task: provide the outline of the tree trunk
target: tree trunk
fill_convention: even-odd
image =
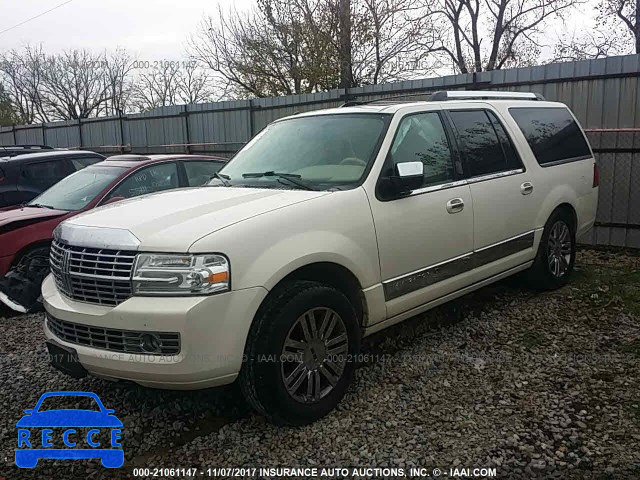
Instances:
[[[353,86],[352,60],[351,39],[351,0],[338,0],[339,30],[339,39],[340,81],[339,88],[348,88]]]

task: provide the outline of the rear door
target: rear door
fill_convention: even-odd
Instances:
[[[531,175],[525,168],[514,146],[509,133],[495,111],[488,107],[448,110],[465,166],[465,171],[473,201],[474,263],[478,279],[491,276],[521,264],[533,257],[534,234],[538,197]]]

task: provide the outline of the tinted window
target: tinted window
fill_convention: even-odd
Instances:
[[[184,165],[187,178],[187,182],[189,186],[201,186],[210,181],[213,175],[221,169],[224,164],[225,163],[212,161],[185,161]]]
[[[473,111],[450,111],[450,115],[457,132],[461,151],[465,160],[468,176],[472,177],[494,173],[512,169],[513,165],[508,161],[503,146],[506,140],[506,134],[499,123],[497,124],[505,138],[500,142],[494,125],[485,110],[475,110]]]
[[[76,171],[80,170],[90,165],[100,162],[102,159],[98,157],[81,157],[75,158],[70,159],[73,166]]]
[[[440,116],[435,112],[408,115],[401,121],[389,153],[392,167],[399,163],[421,161],[424,166],[424,174],[423,187],[436,184],[452,181],[454,177],[454,171],[451,151]]]
[[[152,193],[175,188],[179,186],[177,171],[177,167],[175,163],[164,163],[144,168],[133,173],[118,186],[107,198],[120,197],[129,198],[145,194]]]
[[[28,186],[32,186],[42,190],[50,187],[68,175],[68,173],[65,160],[52,160],[42,162],[26,164],[22,169],[22,183]]]
[[[510,170],[513,169],[522,168],[522,164],[515,149],[511,140],[503,126],[495,114],[490,111],[486,111],[486,112],[490,119],[501,144],[506,161],[506,168]]]
[[[541,165],[564,160],[590,157],[591,155],[588,145],[579,127],[569,112],[566,108],[554,108],[527,107],[523,108],[511,108],[509,111],[522,131],[538,162]]]

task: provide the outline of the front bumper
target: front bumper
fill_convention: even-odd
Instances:
[[[196,297],[132,297],[114,308],[74,301],[62,295],[57,289],[50,274],[42,285],[43,302],[47,314],[58,319],[87,326],[102,327],[117,329],[156,332],[176,332],[180,334],[181,346],[180,353],[172,356],[165,356],[118,352],[67,342],[56,336],[45,323],[44,329],[46,337],[77,351],[79,361],[90,374],[109,379],[129,380],[147,387],[175,389],[196,389],[232,383],[240,372],[246,339],[254,316],[268,292],[265,288],[257,287],[208,296]]]

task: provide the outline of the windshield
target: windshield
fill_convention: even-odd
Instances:
[[[274,123],[268,126],[255,137],[219,172],[221,177],[211,181],[210,185],[219,185],[223,182],[230,185],[271,186],[280,189],[284,184],[291,188],[301,188],[304,184],[313,189],[328,189],[334,187],[353,187],[359,183],[373,159],[385,130],[389,116],[380,114],[333,114],[294,118]]]
[[[31,206],[41,206],[60,210],[75,211],[82,209],[87,205],[113,181],[119,177],[127,169],[123,167],[90,166],[75,173],[63,179],[34,199],[27,204]]]

